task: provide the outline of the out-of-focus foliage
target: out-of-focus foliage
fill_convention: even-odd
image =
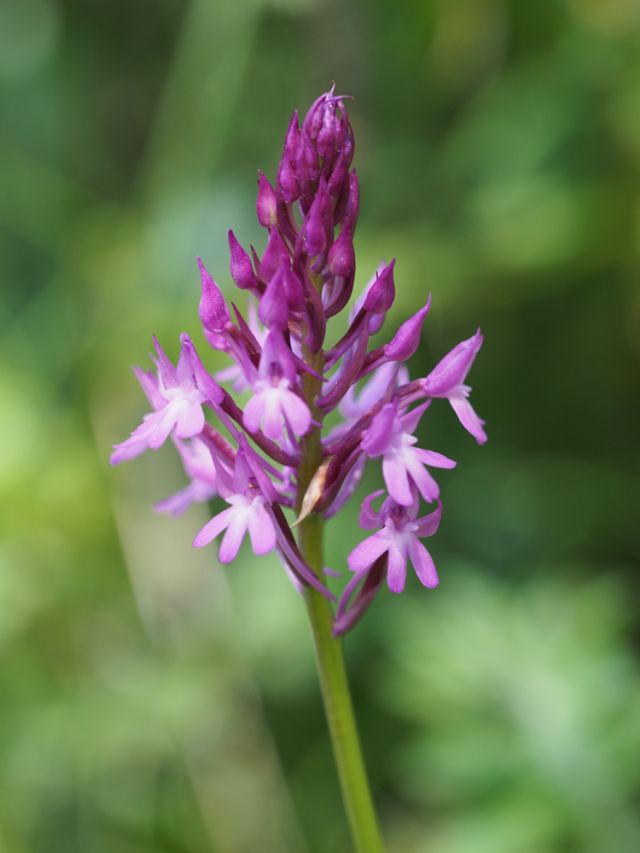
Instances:
[[[413,367],[417,375],[480,323],[487,339],[471,377],[477,409],[488,421],[491,442],[480,450],[458,429],[445,406],[435,408],[426,442],[460,461],[456,476],[441,475],[447,511],[433,549],[443,581],[435,593],[413,587],[399,599],[384,593],[347,644],[363,738],[391,849],[400,853],[520,853],[639,850],[640,732],[637,509],[640,319],[637,265],[640,242],[640,9],[634,0],[426,0],[419,2],[277,0],[115,0],[5,0],[0,6],[0,720],[0,850],[10,853],[341,851],[349,847],[315,680],[304,609],[276,563],[244,556],[229,569],[188,546],[207,511],[195,509],[177,523],[155,516],[149,504],[180,486],[182,474],[169,451],[108,472],[108,447],[134,425],[144,403],[127,366],[146,359],[153,331],[175,355],[178,332],[197,330],[197,253],[227,288],[226,229],[232,226],[243,241],[259,240],[253,212],[256,168],[273,174],[290,109],[304,106],[332,80],[351,94],[363,204],[358,245],[361,284],[382,257],[397,257],[397,322],[432,291],[435,301]],[[340,569],[354,537],[355,506],[332,524],[326,563]]]

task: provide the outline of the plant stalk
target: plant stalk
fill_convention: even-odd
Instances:
[[[366,773],[345,665],[341,640],[332,636],[333,611],[330,602],[310,586],[304,593],[314,640],[317,666],[325,711],[344,804],[356,853],[384,853],[384,847]],[[299,524],[299,542],[302,554],[310,567],[321,577],[323,566],[323,517],[312,513]],[[319,427],[314,429],[304,438],[298,484],[300,503],[310,481],[322,460]],[[318,389],[318,381],[307,374],[303,380],[303,390],[316,420],[321,421],[319,413],[314,411],[313,402]],[[305,360],[321,374],[322,368],[322,353],[314,355],[304,352]]]

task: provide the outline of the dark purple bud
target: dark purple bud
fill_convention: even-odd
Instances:
[[[298,312],[302,311],[305,305],[305,296],[303,286],[299,278],[288,264],[281,269],[282,282],[285,292],[289,309],[294,312]]]
[[[296,161],[297,174],[300,184],[304,184],[316,181],[319,176],[319,166],[317,150],[314,144],[305,133],[301,133]]]
[[[327,262],[330,272],[335,276],[347,278],[353,274],[355,270],[355,255],[353,243],[353,237],[349,227],[344,226],[340,234],[331,247],[328,254]]]
[[[283,265],[290,265],[290,259],[288,250],[282,238],[276,229],[272,229],[259,267],[259,273],[262,280],[267,283]]]
[[[260,300],[258,315],[261,321],[268,329],[272,330],[285,331],[288,327],[288,309],[287,298],[283,284],[281,274],[277,273],[271,279],[265,291]]]
[[[277,197],[273,187],[262,171],[258,172],[258,191],[256,203],[256,210],[259,223],[266,228],[273,228],[277,223]]]
[[[239,243],[236,238],[232,230],[228,231],[228,239],[230,251],[230,272],[233,280],[240,289],[252,289],[256,287],[257,281],[249,256]]]
[[[305,251],[311,258],[321,254],[326,245],[327,231],[327,226],[325,219],[329,201],[327,187],[326,183],[322,182],[318,190],[310,210],[306,217],[303,229],[304,243]]]
[[[284,149],[278,170],[277,181],[279,187],[282,193],[283,198],[286,203],[291,203],[297,199],[299,195],[299,187],[293,164],[298,150],[300,133],[298,126],[298,116],[297,111],[293,113],[285,138]]]
[[[199,316],[205,331],[214,334],[221,334],[230,320],[230,316],[222,293],[199,257],[197,261],[199,267],[201,279],[201,296],[199,304]],[[211,342],[213,346],[218,346]]]
[[[323,116],[323,109],[327,100],[333,93],[333,86],[330,91],[322,94],[315,100],[309,109],[302,123],[302,131],[312,140],[316,139],[322,126]]]
[[[341,151],[338,155],[333,166],[328,181],[330,194],[335,198],[344,198],[341,211],[342,215],[345,213],[348,190],[348,174],[350,158],[345,151]]]
[[[395,263],[395,258],[377,276],[369,288],[364,301],[363,306],[366,311],[378,315],[386,313],[393,303],[395,296],[395,288],[393,274],[393,270]]]
[[[430,294],[425,306],[401,325],[391,341],[383,348],[386,359],[390,361],[405,361],[413,355],[419,346],[422,327],[426,316],[429,310],[431,302],[431,296]]]
[[[340,127],[340,123],[336,114],[336,103],[330,100],[326,103],[322,112],[322,123],[317,136],[317,149],[320,156],[326,159],[330,159],[334,157],[338,148]]]
[[[360,200],[359,183],[356,171],[354,168],[349,175],[349,186],[347,198],[347,204],[345,217],[350,224],[354,227],[358,217]]]

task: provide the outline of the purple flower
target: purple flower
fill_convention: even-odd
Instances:
[[[443,398],[448,399],[460,422],[469,433],[481,444],[488,440],[484,428],[484,422],[473,409],[468,399],[471,388],[463,383],[483,342],[483,337],[479,328],[475,335],[459,344],[444,357],[425,379],[420,380],[421,391],[428,397]]]
[[[145,415],[142,423],[124,442],[115,445],[110,460],[111,464],[117,464],[125,460],[131,459],[148,449],[157,450],[173,431],[177,438],[185,439],[200,435],[206,422],[202,406],[209,399],[199,388],[195,378],[191,343],[185,335],[176,368],[170,361],[155,338],[153,339],[157,354],[157,378],[139,369],[136,374],[154,409],[152,413]]]
[[[455,468],[456,462],[441,454],[433,451],[416,448],[417,438],[411,434],[415,429],[421,416],[427,407],[427,403],[404,415],[399,414],[395,402],[384,405],[364,432],[361,444],[362,449],[371,458],[382,456],[383,477],[390,495],[400,505],[409,506],[414,503],[413,483],[426,501],[431,502],[439,497],[439,487],[426,469],[426,465],[442,468]]]
[[[395,295],[395,260],[380,264],[360,294],[352,300],[357,266],[354,238],[360,210],[360,185],[352,162],[356,144],[345,106],[346,101],[332,89],[317,98],[303,117],[293,112],[273,183],[259,170],[256,204],[257,221],[264,229],[261,245],[244,248],[229,229],[229,271],[240,293],[239,305],[226,298],[199,258],[201,293],[198,312],[206,340],[213,349],[224,353],[232,364],[211,377],[186,334],[175,368],[156,342],[156,372],[134,371],[152,407],[140,426],[110,456],[114,464],[173,440],[189,479],[188,486],[155,505],[158,510],[179,516],[192,502],[204,502],[218,494],[227,504],[194,538],[198,548],[220,537],[219,558],[226,564],[235,558],[246,535],[256,556],[275,551],[298,590],[312,588],[334,601],[323,574],[312,570],[294,534],[311,513],[330,519],[354,496],[371,461],[379,459],[387,493],[378,513],[372,509],[373,494],[362,504],[361,527],[375,532],[354,549],[347,560],[354,576],[344,585],[335,613],[334,635],[350,630],[373,602],[385,579],[393,593],[403,590],[408,560],[426,587],[439,582],[430,556],[420,540],[436,532],[442,511],[438,486],[428,468],[452,468],[457,463],[442,454],[418,447],[415,432],[433,397],[448,399],[462,424],[480,442],[487,440],[482,421],[470,406],[466,376],[483,340],[479,332],[450,351],[426,378],[411,381],[405,362],[417,352],[432,298],[375,347],[370,340],[383,332]],[[336,337],[330,327],[333,316],[349,312]],[[438,502],[435,510],[419,518],[421,501]],[[299,512],[295,524],[290,511]]]
[[[276,531],[272,518],[267,510],[268,502],[260,487],[248,459],[244,448],[240,447],[237,452],[232,475],[218,464],[217,469],[223,476],[218,476],[218,486],[220,494],[229,505],[229,508],[216,515],[200,530],[193,542],[194,547],[203,547],[215,539],[222,531],[226,531],[219,549],[219,560],[223,563],[231,562],[236,556],[245,535],[248,531],[254,555],[264,555],[273,550],[276,543]]]
[[[359,574],[368,571],[382,555],[387,555],[387,567],[386,574],[388,587],[392,593],[401,593],[405,588],[407,559],[411,562],[421,583],[428,588],[437,587],[439,581],[433,560],[420,539],[433,535],[438,529],[443,508],[440,502],[434,511],[420,518],[416,518],[417,502],[410,507],[401,506],[390,498],[385,500],[379,513],[373,510],[370,503],[382,493],[377,492],[368,496],[363,502],[360,517],[360,526],[366,529],[380,529],[362,542],[349,554],[348,563],[350,570]]]
[[[307,432],[311,423],[311,414],[304,400],[292,389],[296,380],[296,370],[291,351],[287,348],[281,333],[273,330],[268,335],[263,348],[257,377],[253,384],[253,395],[245,407],[243,421],[247,429],[254,432],[261,428],[270,439],[276,441],[281,439],[285,426],[293,437],[301,437]]]

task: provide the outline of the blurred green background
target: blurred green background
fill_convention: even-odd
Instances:
[[[194,552],[189,544],[208,514],[201,506],[174,522],[154,514],[150,504],[182,486],[183,474],[170,450],[109,471],[108,448],[137,424],[145,406],[128,365],[146,362],[154,331],[174,357],[182,329],[203,344],[195,311],[199,294],[198,253],[230,293],[225,229],[261,246],[253,209],[257,167],[273,176],[290,111],[305,106],[333,80],[350,94],[363,199],[357,249],[361,286],[382,258],[397,257],[395,325],[433,292],[434,303],[414,366],[417,376],[481,324],[486,342],[471,375],[476,407],[488,423],[490,443],[479,449],[444,404],[432,407],[424,442],[460,461],[456,473],[440,473],[446,510],[441,531],[430,543],[443,581],[435,593],[411,585],[401,598],[384,593],[346,644],[365,749],[390,849],[396,853],[623,853],[640,850],[640,762],[638,442],[640,343],[640,6],[636,0],[399,0],[234,0],[1,0],[0,5],[0,438],[0,850],[9,853],[263,853],[341,853],[350,849],[320,704],[304,608],[274,560],[243,557],[226,570],[216,564],[215,549]],[[356,536],[354,507],[332,523],[326,563],[340,569]]]

